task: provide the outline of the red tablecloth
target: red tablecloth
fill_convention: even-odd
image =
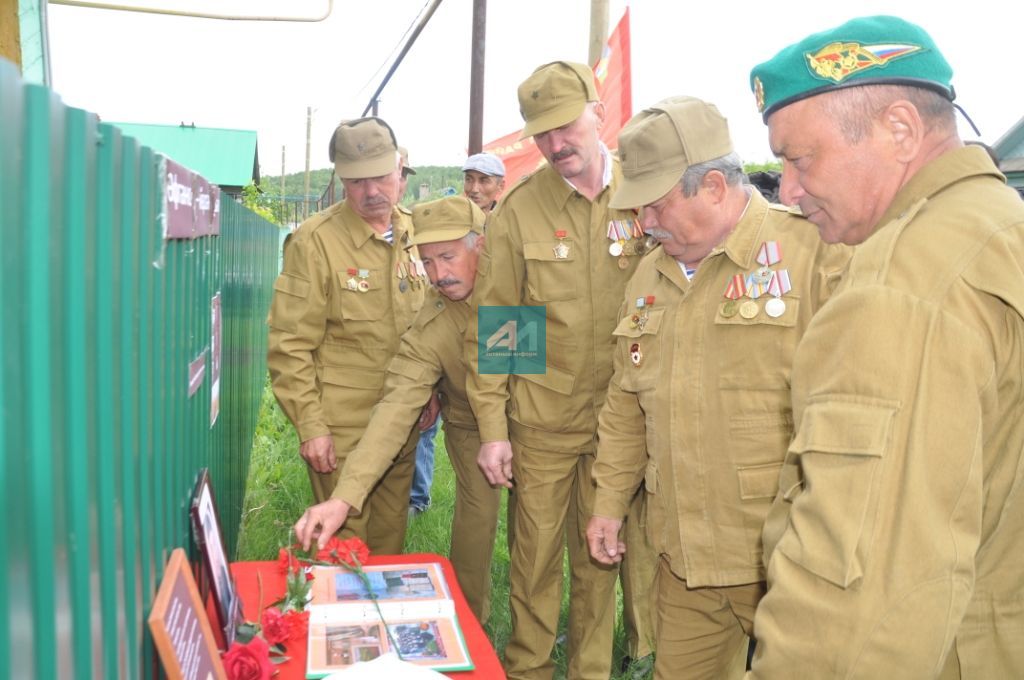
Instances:
[[[499,660],[480,624],[470,609],[460,588],[450,561],[443,556],[432,554],[405,554],[389,556],[371,556],[367,563],[371,565],[436,562],[441,564],[455,603],[456,611],[475,669],[471,671],[448,672],[444,674],[456,680],[499,680],[506,677]],[[285,578],[280,572],[276,561],[259,562],[235,562],[230,565],[243,605],[245,620],[259,621],[259,587],[258,574],[262,581],[264,603],[269,604],[284,594]],[[291,660],[277,666],[279,673],[275,678],[282,680],[304,680],[307,651],[305,645],[295,645],[287,650]]]

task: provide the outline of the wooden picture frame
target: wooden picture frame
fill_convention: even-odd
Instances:
[[[242,621],[242,606],[231,574],[208,469],[204,467],[200,472],[193,495],[190,511],[194,539],[200,551],[209,592],[213,595],[214,608],[224,635],[225,649],[229,648],[235,637],[236,626]]]
[[[227,679],[214,636],[203,602],[192,574],[191,565],[183,548],[175,548],[169,559],[155,600],[147,621],[164,670],[169,680],[183,680],[188,677]]]

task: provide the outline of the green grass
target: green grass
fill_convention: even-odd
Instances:
[[[298,442],[294,430],[275,402],[268,386],[264,393],[255,435],[237,553],[238,560],[275,560],[279,548],[287,542],[290,527],[312,501],[312,497],[306,469],[298,455]],[[455,477],[444,448],[443,437],[439,431],[435,449],[435,464],[431,508],[411,520],[405,542],[405,551],[447,555],[455,493]],[[505,512],[506,499],[503,495],[492,565],[492,597],[491,616],[483,627],[501,658],[510,634],[509,598],[508,593],[509,559],[507,547]],[[626,643],[621,621],[617,621],[614,642],[615,670],[626,651]],[[566,661],[564,644],[557,644],[553,654],[556,664],[555,678],[565,678]],[[568,583],[566,579],[559,628],[559,636],[566,632],[568,605]],[[628,673],[620,676],[617,672],[612,679],[631,677]],[[568,574],[567,563],[562,571]]]

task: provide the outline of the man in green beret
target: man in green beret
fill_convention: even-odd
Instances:
[[[484,213],[464,195],[420,204],[413,208],[414,237],[409,243],[416,246],[432,285],[411,328],[402,337],[400,347],[388,366],[383,397],[374,408],[365,433],[346,461],[330,499],[309,508],[295,525],[297,539],[306,549],[314,538],[321,548],[352,514],[359,514],[371,489],[381,479],[405,443],[409,429],[418,421],[423,404],[436,387],[442,396],[446,448],[456,475],[456,498],[451,536],[451,560],[470,607],[483,623],[489,613],[490,569],[501,491],[490,486],[475,463],[480,443],[476,424],[466,394],[466,369],[463,346],[480,249],[483,245]]]
[[[751,85],[769,129],[770,146],[783,163],[781,199],[800,208],[826,241],[859,244],[836,294],[813,320],[797,350],[792,373],[792,397],[796,430],[780,478],[780,491],[764,527],[769,589],[756,614],[753,677],[1019,678],[1024,668],[1024,511],[1024,234],[1024,206],[982,148],[963,145],[956,128],[951,68],[924,29],[892,16],[859,18],[804,39],[752,70]]]
[[[301,456],[307,465],[316,502],[328,500],[336,485],[340,466],[362,436],[372,408],[382,396],[386,368],[399,347],[399,340],[422,305],[425,280],[414,248],[405,248],[412,232],[410,218],[396,209],[401,168],[394,132],[382,119],[371,117],[342,122],[332,135],[328,154],[345,188],[345,200],[307,219],[285,242],[282,272],[275,283],[269,318],[268,364],[275,396],[299,434]],[[402,454],[364,504],[362,514],[346,524],[345,534],[361,536],[375,553],[401,553],[404,539],[415,443],[419,432],[407,430]]]
[[[489,218],[487,243],[480,262],[475,303],[479,306],[467,334],[467,356],[471,367],[468,390],[481,434],[480,466],[490,483],[515,488],[514,537],[510,560],[510,601],[513,629],[504,657],[508,678],[551,678],[562,596],[563,555],[568,542],[570,573],[567,675],[575,680],[608,679],[611,666],[617,568],[590,560],[584,530],[591,514],[595,488],[590,474],[597,447],[597,420],[611,376],[618,301],[645,245],[634,211],[610,208],[608,203],[621,178],[619,165],[598,138],[605,111],[598,98],[592,70],[584,64],[556,62],[541,66],[519,86],[518,97],[525,124],[523,135],[532,137],[548,163],[508,191]],[[496,370],[477,355],[503,336],[492,329],[509,328],[506,310],[538,310],[546,335],[540,368],[526,372]],[[625,566],[626,609],[638,633],[637,656],[650,654],[650,614],[646,601],[654,559],[633,561],[642,573],[631,580],[633,566]],[[639,505],[630,516],[637,523]]]
[[[615,370],[600,417],[599,446],[593,473],[598,489],[588,533],[591,555],[601,563],[616,563],[631,546],[620,538],[621,522],[638,487],[645,481],[649,537],[659,558],[655,592],[657,620],[655,677],[716,680],[743,676],[756,605],[765,591],[760,530],[777,488],[779,471],[793,430],[787,379],[794,349],[812,317],[823,304],[848,257],[849,248],[822,244],[813,225],[783,206],[770,204],[746,180],[740,158],[733,150],[727,122],[715,106],[685,95],[665,100],[635,115],[618,136],[624,178],[610,205],[641,208],[641,226],[663,245],[644,257],[627,287],[616,330]]]

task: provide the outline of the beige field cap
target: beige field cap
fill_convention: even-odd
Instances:
[[[416,170],[409,164],[409,154],[407,149],[402,146],[398,146],[397,148],[399,152],[402,163],[402,174],[405,176],[417,174]]]
[[[557,128],[572,122],[580,116],[586,104],[598,100],[593,71],[585,64],[559,61],[539,66],[519,87],[518,92],[521,114],[525,122],[520,138],[525,138]]]
[[[414,227],[414,237],[410,240],[409,246],[458,240],[471,232],[482,233],[486,216],[477,205],[464,196],[451,196],[437,200],[413,205],[412,216]]]
[[[652,107],[641,111],[624,126],[618,137],[618,152],[624,179],[609,202],[609,206],[616,209],[635,208],[653,203],[666,195],[688,167],[724,156],[733,151],[727,122],[714,105],[689,96],[678,96],[663,100]]]
[[[359,179],[383,176],[395,170],[398,166],[399,159],[397,142],[393,131],[385,121],[376,117],[366,117],[342,122],[336,129],[331,139],[329,151],[330,160],[334,163],[337,176],[343,179]]]

